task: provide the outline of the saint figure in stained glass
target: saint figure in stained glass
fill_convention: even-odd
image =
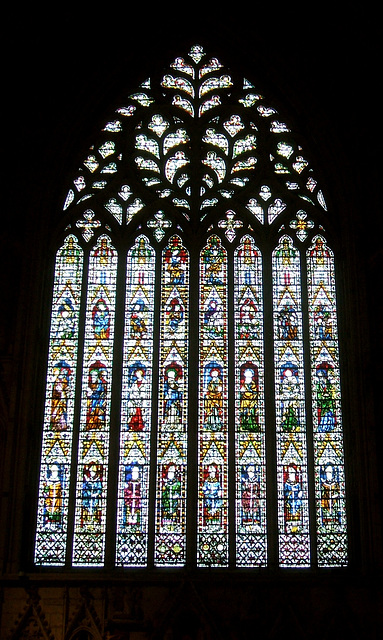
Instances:
[[[256,366],[249,363],[247,363],[242,366],[241,375],[240,398],[240,413],[241,429],[245,431],[250,431],[254,432],[259,431],[258,404],[258,371]]]
[[[178,236],[174,236],[171,247],[170,245],[165,254],[166,270],[167,277],[172,284],[177,284],[181,285],[184,284],[184,277],[185,265],[187,260],[187,256],[185,251],[181,244],[180,244]]]
[[[139,526],[141,518],[142,496],[141,472],[140,467],[137,463],[130,465],[125,466],[124,506],[124,526]]]
[[[163,424],[170,430],[180,428],[182,419],[182,367],[176,363],[171,363],[167,368],[165,372],[164,397],[164,420]]]
[[[101,340],[109,339],[110,322],[109,309],[104,299],[100,298],[95,305],[92,312],[93,325],[94,335],[96,339]]]
[[[57,327],[56,332],[56,337],[61,340],[71,339],[73,336],[75,331],[76,321],[75,313],[73,303],[71,299],[67,297],[63,300],[58,309]]]
[[[62,465],[54,461],[47,470],[47,479],[43,489],[44,501],[44,524],[49,528],[55,529],[61,525],[63,516],[62,511],[63,483],[63,470]]]
[[[281,405],[281,424],[283,431],[298,431],[300,426],[299,413],[299,409],[300,387],[297,367],[287,362],[281,369],[281,383],[280,387]]]
[[[246,298],[240,307],[240,312],[238,330],[240,339],[257,339],[259,335],[259,326],[258,309],[255,301],[250,298]]]
[[[340,497],[341,493],[339,479],[339,470],[336,465],[328,464],[320,468],[321,484],[321,514],[322,524],[330,531],[339,529],[339,525],[341,525],[341,518]]]
[[[250,464],[241,468],[241,502],[242,512],[241,525],[252,531],[260,531],[261,516],[260,499],[260,469],[258,465]]]
[[[137,298],[134,302],[131,312],[130,319],[130,329],[131,337],[137,340],[141,339],[146,336],[147,330],[145,317],[147,310],[144,300]]]
[[[81,517],[81,527],[91,528],[98,528],[101,523],[101,508],[102,486],[102,466],[95,463],[91,463],[84,467],[82,488]]]
[[[204,517],[205,525],[213,526],[221,524],[221,508],[223,503],[222,498],[222,491],[219,466],[214,463],[208,465],[205,471],[205,479],[202,488],[204,499]]]
[[[143,406],[147,391],[146,392],[145,367],[141,362],[136,362],[130,366],[130,371],[127,394],[128,418],[128,428],[132,431],[142,431],[144,428],[143,413]]]
[[[179,476],[179,470],[175,464],[170,463],[169,465],[164,466],[162,477],[163,481],[161,494],[162,516],[162,526],[170,530],[179,524],[180,516],[181,483]]]
[[[222,429],[222,404],[223,398],[222,394],[223,390],[222,375],[222,368],[214,363],[209,363],[205,370],[205,377],[206,383],[204,399],[205,413],[205,427],[210,430],[214,431]]]
[[[323,362],[316,368],[317,382],[316,388],[317,400],[317,426],[318,432],[328,432],[333,431],[336,425],[336,389],[333,380],[333,373],[331,365],[327,362]]]
[[[52,387],[51,410],[51,418],[50,423],[52,431],[56,431],[58,432],[67,430],[68,426],[67,422],[68,398],[68,388],[71,382],[71,369],[68,363],[61,361],[55,364],[54,371],[55,378]]]
[[[101,429],[105,426],[106,410],[107,386],[106,369],[105,365],[99,361],[97,361],[89,368],[88,397],[88,407],[86,419],[86,430],[94,430]]]
[[[303,496],[300,469],[298,465],[290,465],[284,469],[284,494],[285,516],[285,526],[287,534],[296,532],[301,524],[302,516],[302,498]]]
[[[179,298],[175,297],[170,300],[167,309],[167,323],[169,327],[173,332],[177,332],[179,326],[183,319],[184,315],[184,311],[183,306]]]

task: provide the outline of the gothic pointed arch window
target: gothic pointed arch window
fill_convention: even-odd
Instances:
[[[36,565],[86,567],[114,566],[122,568],[154,566],[245,567],[333,567],[347,565],[345,486],[334,252],[326,230],[330,214],[320,185],[289,124],[248,79],[239,79],[216,58],[195,45],[187,55],[175,59],[164,72],[147,79],[114,111],[87,154],[68,191],[62,214],[62,240],[56,251],[34,558]]]

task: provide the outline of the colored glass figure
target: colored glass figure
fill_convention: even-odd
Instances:
[[[145,426],[143,413],[144,409],[144,405],[147,395],[146,367],[142,362],[138,361],[129,366],[129,372],[127,394],[127,405],[128,409],[127,416],[127,427],[129,431],[134,431],[139,432],[143,431]]]
[[[182,412],[183,398],[182,394],[183,382],[183,375],[182,368],[176,363],[171,363],[165,370],[164,396],[163,419],[163,423],[170,431],[182,428]]]
[[[169,327],[169,329],[175,333],[181,326],[184,316],[184,309],[182,304],[179,298],[176,297],[171,299],[167,308],[167,317],[166,322]]]
[[[281,403],[280,407],[281,419],[281,427],[284,432],[295,432],[300,430],[300,410],[301,388],[299,380],[299,373],[297,365],[290,362],[284,362],[280,370],[280,393]]]
[[[54,380],[52,385],[51,408],[50,422],[51,430],[56,432],[65,431],[68,429],[68,392],[71,387],[71,380],[72,372],[68,363],[64,361],[60,361],[54,365]]]
[[[259,338],[260,333],[259,318],[259,310],[257,305],[253,298],[245,298],[240,307],[239,317],[239,321],[237,325],[240,339],[251,340]]]
[[[241,514],[240,525],[251,532],[261,533],[261,525],[262,521],[261,512],[261,474],[259,465],[249,464],[241,468]]]
[[[240,397],[240,409],[239,413],[240,419],[240,429],[244,431],[255,432],[259,431],[258,398],[258,368],[249,364],[243,365],[241,372]]]
[[[226,252],[219,237],[214,235],[209,237],[200,257],[200,373],[199,396],[199,461],[198,538],[198,565],[203,566],[226,566],[228,561],[228,538],[227,477],[228,471],[227,448],[228,429],[227,418],[227,391],[228,383],[227,360],[228,337],[227,330],[227,264]]]
[[[57,324],[56,333],[56,338],[63,340],[71,339],[74,335],[76,327],[76,320],[75,311],[72,299],[68,297],[63,299],[59,307],[58,312]]]
[[[159,377],[157,460],[156,512],[155,549],[155,564],[160,565],[183,565],[186,559],[186,514],[185,501],[187,462],[187,412],[188,390],[188,352],[189,266],[189,256],[179,236],[172,236],[162,254],[160,321]]]
[[[89,257],[88,285],[86,310],[82,388],[76,494],[75,517],[72,559],[74,565],[89,566],[103,564],[105,543],[105,533],[109,447],[110,407],[112,375],[117,263],[117,253],[107,236],[100,236]]]
[[[44,523],[46,527],[54,530],[58,528],[60,529],[63,521],[63,513],[62,509],[63,505],[63,473],[62,464],[54,462],[47,468],[47,479],[43,486],[44,504]]]
[[[213,297],[207,300],[205,309],[204,314],[204,328],[206,333],[212,338],[218,338],[222,335],[224,330],[223,319],[223,315],[222,304],[218,296],[214,297],[214,291],[213,293]]]
[[[332,432],[336,427],[336,414],[337,410],[336,403],[336,384],[333,366],[328,362],[323,362],[318,364],[315,371],[316,375],[316,389],[317,411],[317,428],[318,432]]]
[[[225,267],[224,263],[226,255],[225,249],[222,247],[220,239],[216,236],[211,236],[203,253],[204,281],[204,285],[219,285],[224,286],[226,283],[224,277],[224,271]]]
[[[303,512],[302,508],[303,504],[303,496],[301,474],[300,467],[294,464],[291,464],[283,468],[283,476],[284,518],[285,532],[288,534],[299,532],[302,526],[302,522]]]
[[[147,238],[141,234],[136,240],[132,248],[128,251],[126,284],[122,395],[117,516],[116,564],[124,566],[145,566],[147,562],[148,508],[149,485],[150,443],[152,400],[152,377],[155,253]]]
[[[130,334],[133,339],[140,340],[146,337],[147,333],[147,327],[145,317],[147,313],[147,308],[143,300],[139,298],[135,299],[131,310],[130,319]]]
[[[332,335],[332,323],[333,321],[331,309],[326,303],[319,302],[313,311],[313,323],[314,327],[315,337],[320,340],[331,340],[333,336]]]
[[[334,257],[324,238],[318,235],[314,239],[307,252],[309,322],[310,342],[312,401],[314,444],[315,488],[317,523],[317,549],[319,566],[343,566],[347,564],[347,527],[345,507],[345,481],[339,364],[339,351],[337,329],[337,313]]]
[[[267,553],[266,540],[265,432],[264,415],[264,373],[262,257],[251,236],[244,236],[234,255],[235,368],[235,457],[236,499],[236,562],[238,566],[262,566],[266,564]]]
[[[100,340],[104,340],[109,338],[109,334],[110,318],[108,306],[101,297],[96,303],[93,309],[92,314],[94,335],[96,339]]]
[[[329,531],[337,532],[342,523],[341,500],[341,490],[339,480],[339,471],[338,467],[332,464],[327,464],[320,467],[321,489],[320,514],[320,519],[321,525]]]
[[[107,406],[107,394],[108,390],[107,383],[107,366],[99,361],[95,361],[89,369],[87,397],[86,431],[88,431],[105,429]]]
[[[204,481],[202,487],[204,510],[203,508],[204,524],[209,526],[210,530],[216,527],[220,531],[222,524],[222,511],[223,501],[222,499],[223,493],[220,476],[220,470],[218,465],[214,463],[208,465],[204,470]]]
[[[125,475],[124,479],[123,496],[123,523],[124,527],[135,527],[139,529],[140,527],[142,516],[142,501],[143,497],[142,493],[141,470],[141,465],[134,463],[126,466],[124,471]]]
[[[166,284],[170,283],[174,285],[184,285],[188,259],[187,253],[183,246],[179,237],[174,235],[166,250],[164,255],[165,267],[165,271],[164,276]]]
[[[209,362],[205,369],[204,400],[204,425],[205,429],[213,431],[221,431],[223,427],[223,374],[222,367],[213,362]]]
[[[162,480],[160,497],[161,511],[161,528],[173,531],[179,528],[181,509],[181,501],[182,495],[181,490],[180,471],[175,464],[171,463],[164,466],[161,475]]]
[[[297,324],[296,311],[293,304],[289,303],[284,304],[279,311],[278,318],[279,338],[282,340],[293,340],[297,337],[298,333],[298,328]]]
[[[37,522],[35,546],[35,563],[42,565],[63,565],[65,561],[67,530],[70,468],[71,464],[78,338],[78,323],[80,304],[83,258],[83,252],[75,237],[70,234],[58,251],[56,258],[52,307],[45,406],[41,458]]]
[[[300,255],[289,236],[283,236],[273,253],[273,300],[275,360],[275,393],[277,444],[278,521],[279,537],[279,560],[281,566],[308,566],[310,562],[310,546],[308,512],[306,423],[304,397],[303,346],[301,289]]]
[[[99,530],[101,526],[102,502],[102,465],[95,463],[90,463],[89,465],[85,465],[83,469],[83,478],[81,492],[81,527],[85,526],[89,529]]]

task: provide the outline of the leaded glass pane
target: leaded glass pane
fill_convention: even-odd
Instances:
[[[127,261],[125,316],[121,409],[121,419],[117,521],[117,535],[116,564],[126,566],[145,566],[147,562],[150,446],[152,399],[152,373],[155,271],[155,254],[146,236],[139,236],[134,245],[128,252]]]
[[[85,325],[85,334],[78,457],[75,517],[73,547],[73,565],[100,566],[104,562],[109,445],[114,330],[117,260],[117,254],[108,236],[102,235],[89,257],[88,286]]]
[[[307,252],[309,316],[310,330],[311,364],[312,397],[314,442],[315,490],[317,528],[318,566],[342,566],[347,564],[347,547],[345,497],[345,478],[344,465],[340,381],[334,258],[333,253],[322,236],[316,236]]]
[[[35,556],[35,563],[46,565],[63,565],[65,561],[68,520],[68,509],[75,399],[75,388],[78,348],[79,313],[80,309],[83,260],[83,252],[74,235],[69,235],[57,253],[55,269],[50,334],[45,408],[41,459]]]
[[[274,360],[275,372],[275,391],[277,458],[279,557],[281,566],[308,566],[310,562],[310,552],[308,498],[307,458],[304,377],[302,312],[301,299],[301,271],[299,251],[295,248],[290,237],[284,235],[273,253]]]
[[[252,238],[245,235],[235,253],[234,264],[235,353],[235,394],[236,458],[236,562],[238,566],[252,566],[265,565],[267,556],[266,539],[266,478],[264,392],[263,304],[262,267],[262,260],[260,252]]]
[[[156,565],[183,565],[186,559],[186,492],[187,470],[188,384],[189,290],[189,256],[178,236],[173,236],[165,248],[162,255],[159,366],[159,395],[158,418],[157,462],[156,515],[155,561]]]
[[[199,447],[198,462],[199,484],[198,507],[198,539],[197,559],[199,566],[225,566],[228,562],[228,363],[227,359],[228,343],[227,316],[227,254],[218,236],[212,235],[201,253],[200,264],[200,341],[199,364]]]

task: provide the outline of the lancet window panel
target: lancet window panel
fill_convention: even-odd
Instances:
[[[179,236],[172,236],[162,253],[159,364],[159,391],[157,453],[156,518],[155,549],[155,563],[160,566],[184,565],[186,560],[187,447],[188,410],[189,320],[189,256]]]
[[[340,374],[337,317],[334,255],[324,238],[318,234],[307,251],[307,267],[311,355],[312,402],[313,417],[315,480],[315,491],[318,545],[318,566],[341,566],[347,563],[347,546],[345,496],[345,481],[340,384]]]
[[[121,403],[121,421],[119,447],[119,472],[116,549],[116,562],[118,566],[147,566],[149,507],[150,441],[152,421],[153,354],[155,268],[155,251],[146,236],[141,235],[136,240],[132,248],[128,250],[127,260],[123,359]]]
[[[238,566],[263,566],[267,564],[266,489],[265,420],[264,393],[263,285],[262,258],[260,251],[251,236],[245,236],[236,250],[234,261],[235,377],[235,402],[236,516],[236,559]]]
[[[66,556],[66,545],[68,530],[68,512],[74,416],[79,326],[79,319],[83,262],[83,251],[74,235],[69,235],[61,248],[57,251],[53,289],[45,409],[42,442],[37,521],[35,544],[35,564],[64,565]]]
[[[278,511],[279,555],[281,566],[308,566],[310,562],[310,545],[309,528],[307,452],[303,338],[300,253],[289,236],[283,236],[273,254],[273,300],[274,334],[275,396],[277,454]]]
[[[200,297],[199,396],[199,428],[198,457],[199,479],[198,514],[198,565],[203,566],[226,566],[228,562],[228,360],[227,356],[228,344],[227,308],[228,304],[227,253],[218,236],[211,235],[202,251],[200,261]]]
[[[86,308],[84,349],[77,473],[75,516],[73,546],[73,565],[102,565],[104,561],[109,450],[111,397],[113,380],[112,375],[116,289],[117,253],[108,236],[102,235],[90,255],[89,262],[87,299]]]
[[[112,111],[69,185],[61,221],[67,237],[57,251],[51,315],[36,522],[34,561],[36,566],[113,567],[126,571],[155,567],[251,569],[283,568],[340,567],[348,564],[345,463],[335,269],[336,257],[327,240],[330,212],[311,159],[296,139],[293,125],[274,107],[251,79],[243,78],[197,44],[145,80]]]

